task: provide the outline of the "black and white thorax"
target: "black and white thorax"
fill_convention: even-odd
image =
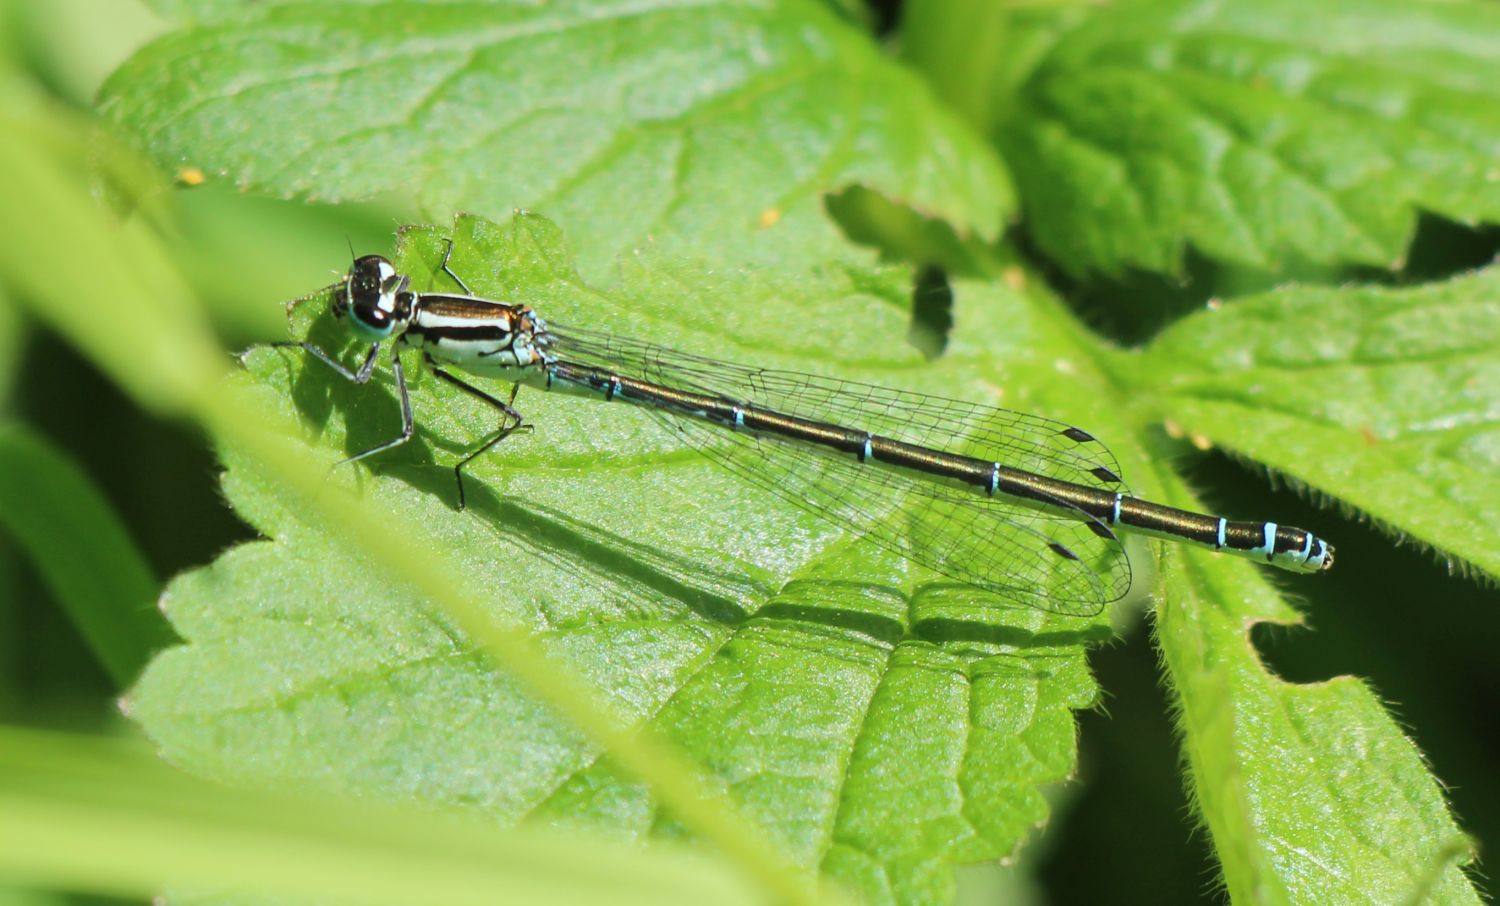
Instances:
[[[520,381],[536,373],[536,366],[547,364],[550,338],[545,324],[530,307],[461,294],[412,292],[409,277],[398,273],[391,261],[373,254],[357,259],[351,268],[342,293],[335,295],[334,312],[338,316],[348,315],[352,326],[367,339],[378,343],[394,336],[399,344],[420,348],[432,361],[480,375]]]
[[[435,361],[477,374],[514,380],[522,380],[548,361],[546,351],[551,342],[545,324],[528,306],[508,304],[466,296],[428,293],[421,296],[401,337],[401,342],[421,349]]]

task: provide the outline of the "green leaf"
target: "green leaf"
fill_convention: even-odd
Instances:
[[[1139,375],[1155,383],[1162,413],[1191,433],[1286,474],[1399,532],[1403,539],[1429,546],[1451,562],[1500,578],[1500,528],[1485,516],[1500,498],[1500,351],[1500,270],[1494,269],[1415,289],[1290,289],[1243,300],[1223,309],[1206,311],[1177,323],[1151,343]],[[1302,325],[1300,329],[1268,329],[1274,325]]]
[[[1175,324],[1118,373],[1170,423],[1202,444],[1218,444],[1358,509],[1402,535],[1495,576],[1500,565],[1500,534],[1486,517],[1500,493],[1500,451],[1493,413],[1500,407],[1500,311],[1493,303],[1500,272],[1490,271],[1412,290],[1292,288],[1207,310]],[[1284,602],[1235,576],[1248,566],[1180,556],[1157,612],[1158,640],[1177,700],[1192,782],[1233,899],[1248,902],[1478,902],[1459,865],[1473,860],[1473,848],[1445,811],[1441,791],[1409,739],[1365,684],[1348,677],[1317,686],[1293,686],[1266,674],[1247,636],[1251,621],[1296,621]]]
[[[21,349],[26,335],[18,308],[5,294],[3,288],[0,288],[0,404],[9,407],[19,375],[22,362]]]
[[[170,643],[173,637],[151,605],[159,590],[148,564],[105,499],[86,474],[62,451],[20,425],[0,425],[0,526],[18,540],[111,677],[122,687],[132,682],[154,652]]]
[[[1500,220],[1500,172],[1494,164],[1500,136],[1500,9],[1490,3],[1341,0],[1311,4],[1290,0],[1152,0],[1101,7],[1042,6],[1017,17],[1009,37],[1018,47],[1050,46],[1025,77],[999,87],[997,140],[1021,187],[1029,229],[1048,254],[1071,272],[1117,272],[1130,267],[1178,273],[1187,243],[1211,258],[1263,268],[1281,268],[1297,260],[1399,267],[1419,209],[1467,223]]]
[[[221,903],[232,890],[238,903],[251,894],[310,902],[489,904],[501,900],[559,903],[763,903],[719,861],[661,846],[648,852],[602,840],[499,830],[472,817],[333,800],[325,796],[294,797],[278,791],[229,789],[170,771],[136,745],[0,727],[0,876],[38,885],[140,899],[157,896],[169,885],[177,902],[183,891],[213,891]]]
[[[0,214],[25,211],[25,218],[0,217],[0,277],[21,299],[145,405],[192,418],[222,438],[231,438],[251,471],[273,481],[302,519],[324,526],[346,552],[359,527],[385,522],[346,495],[314,498],[319,468],[309,448],[290,440],[296,420],[278,417],[220,378],[229,363],[210,341],[173,268],[164,263],[161,243],[138,223],[123,227],[86,194],[87,181],[79,175],[81,139],[90,135],[46,104],[33,104],[26,110],[4,110],[13,141],[0,144],[0,168],[16,179],[19,203],[0,209]],[[757,832],[733,816],[699,770],[649,732],[628,733],[575,678],[532,650],[525,632],[499,624],[472,588],[465,587],[441,551],[422,559],[403,545],[364,539],[359,550],[376,553],[386,576],[413,587],[473,645],[473,659],[492,665],[501,663],[612,754],[634,776],[646,779],[660,798],[739,865],[751,879],[786,903],[809,903],[814,891],[782,855],[771,850]],[[128,176],[137,171],[112,155],[119,148],[95,133],[92,150],[107,168]],[[73,259],[54,238],[68,235]],[[20,101],[23,91],[0,96]]]
[[[1181,557],[1167,575],[1170,591],[1157,605],[1157,638],[1171,682],[1195,801],[1212,838],[1230,900],[1237,903],[1482,903],[1461,867],[1475,859],[1474,844],[1459,832],[1447,810],[1440,785],[1409,738],[1365,682],[1347,676],[1316,685],[1290,685],[1265,672],[1250,642],[1248,613],[1285,613],[1285,605],[1260,583],[1246,583],[1240,575],[1253,568],[1241,562]]]
[[[6,886],[0,888],[0,906],[67,906],[74,901],[62,894],[55,894]]]
[[[1162,415],[1323,490],[1360,492],[1366,508],[1481,566],[1492,539],[1452,539],[1462,509],[1397,497],[1421,448],[1382,464],[1380,479],[1333,474],[1359,428],[1287,430],[1257,381],[1281,342],[1324,336],[1313,297],[1219,332],[1165,339],[1142,354],[1112,355],[1044,294],[957,282],[958,326],[944,361],[928,367],[904,345],[907,272],[875,268],[837,243],[815,200],[849,170],[818,141],[860,114],[876,190],[972,229],[997,212],[994,163],[930,103],[842,23],[792,2],[763,11],[698,7],[599,20],[629,40],[607,47],[570,8],[180,2],[202,22],[146,51],[114,81],[108,104],[154,148],[279,193],[421,188],[429,208],[510,206],[489,171],[565,181],[538,202],[565,220],[590,278],[651,232],[671,254],[713,262],[700,270],[649,251],[606,293],[590,288],[547,225],[529,217],[502,231],[467,223],[456,266],[478,291],[534,302],[550,316],[750,362],[783,364],[1047,413],[1091,428],[1115,445],[1138,493],[1193,504],[1161,462],[1174,451],[1151,432]],[[1071,710],[1095,700],[1081,652],[1105,627],[977,602],[714,470],[631,408],[525,392],[519,401],[538,427],[474,464],[469,514],[453,514],[450,465],[493,427],[493,413],[426,377],[411,359],[419,437],[401,452],[332,475],[329,497],[352,485],[385,511],[365,524],[370,547],[393,538],[492,592],[494,617],[536,632],[542,646],[593,681],[625,718],[661,731],[695,756],[801,862],[822,867],[877,901],[944,899],[952,861],[1007,855],[1047,812],[1038,790],[1072,771]],[[306,497],[266,481],[244,444],[224,435],[229,499],[268,536],[174,582],[165,604],[190,643],[159,659],[129,702],[168,755],[195,770],[474,809],[493,819],[604,827],[631,838],[683,833],[655,800],[611,769],[589,742],[479,654],[475,635],[331,532]],[[1164,176],[1136,209],[1093,157],[1030,158],[1031,212],[1050,251],[1077,246],[1079,267],[1175,266],[1185,240],[1234,261],[1396,259],[1414,206],[1489,217],[1487,182],[1449,176],[1493,156],[1487,14],[1474,5],[1324,6],[1353,27],[1319,33],[1285,4],[1132,7],[1064,33],[1041,12],[1013,36],[1043,60],[1004,115],[1030,128],[1027,105],[1089,89],[1066,128],[1150,114],[1155,81],[1126,78],[1165,47],[1165,88],[1197,87],[1220,130],[1285,110],[1294,150],[1326,163],[1304,195],[1233,181],[1260,210],[1237,225]],[[1292,615],[1251,566],[1192,552],[1168,561],[1160,632],[1199,802],[1237,900],[1468,898],[1454,862],[1467,852],[1411,747],[1359,686],[1287,687],[1264,674],[1243,637],[1250,621]],[[195,320],[146,317],[77,289],[101,273],[35,268],[59,324],[142,397],[194,401],[180,373],[156,374]],[[355,389],[291,352],[258,353],[237,388],[307,422],[319,445],[315,467],[390,436],[397,422],[388,382]],[[1440,374],[1419,383],[1443,409],[1434,458],[1487,468],[1493,379],[1462,394]],[[695,152],[666,176],[628,155],[574,179],[575,148],[653,149],[674,138]],[[642,119],[633,101],[681,97],[701,84],[722,85],[741,106],[684,107],[684,118]],[[758,36],[770,62],[729,54],[751,74],[744,82],[706,80],[688,62],[725,59],[724,37]],[[1392,375],[1359,363],[1337,404],[1378,411]],[[436,99],[417,123],[376,121],[355,146],[324,143],[325,126],[359,128],[417,96]],[[1407,112],[1332,103],[1392,80],[1425,90]],[[474,11],[508,25],[553,15],[572,28],[486,44]],[[584,128],[557,142],[530,140],[574,84]],[[493,142],[453,145],[467,111],[483,122],[522,111]],[[439,250],[431,231],[415,232],[401,262],[425,283]],[[1329,414],[1288,374],[1274,376],[1299,423]],[[1164,114],[1147,120],[1166,139],[1220,134]],[[1358,332],[1358,305],[1331,293],[1336,337]],[[806,141],[812,152],[767,158],[764,142]],[[47,260],[13,240],[8,271]],[[9,236],[72,231],[36,228],[29,203]],[[1232,77],[1239,63],[1262,80],[1249,100]],[[1449,350],[1421,323],[1411,330],[1440,361]],[[322,343],[337,339],[307,308],[301,322]],[[1236,161],[1282,145],[1231,141]],[[1458,124],[1410,137],[1429,114]],[[1429,17],[1465,23],[1434,40]],[[1149,589],[1151,557],[1139,557],[1137,580]],[[890,184],[927,187],[927,205]],[[1447,468],[1423,490],[1456,487]],[[308,128],[281,136],[289,112]],[[106,242],[101,274],[119,271]],[[1411,65],[1411,45],[1436,62]]]
[[[853,254],[823,209],[822,195],[857,183],[959,228],[994,238],[1011,203],[1008,182],[981,140],[940,107],[916,78],[878,53],[867,37],[816,2],[677,4],[442,4],[386,2],[205,5],[195,23],[146,47],[110,79],[102,94],[102,109],[170,168],[190,164],[258,192],[328,201],[397,193],[437,218],[462,209],[501,217],[518,208],[538,209],[567,227],[584,272],[597,277],[622,254],[648,243],[721,264],[746,260],[808,265]],[[262,128],[265,123],[316,122],[316,129]]]
[[[162,19],[174,22],[187,22],[196,19],[210,19],[230,15],[251,5],[255,0],[142,0],[141,5],[147,7]]]
[[[1080,642],[1108,636],[1105,621],[1062,618],[956,589],[719,470],[637,408],[527,390],[515,402],[537,427],[472,464],[468,512],[455,512],[451,463],[494,428],[494,412],[423,373],[414,357],[409,365],[418,438],[365,469],[346,467],[329,481],[357,485],[389,514],[368,531],[395,534],[464,565],[466,584],[491,589],[495,617],[533,630],[543,650],[569,664],[605,693],[625,720],[648,723],[719,776],[734,800],[804,864],[820,867],[876,899],[929,900],[950,895],[952,861],[1000,858],[1048,815],[1039,787],[1072,773],[1075,710],[1095,699]],[[224,488],[239,512],[272,540],[243,546],[171,584],[164,607],[189,644],[157,658],[131,699],[131,711],[172,760],[214,775],[303,783],[338,792],[467,806],[499,818],[607,828],[632,837],[681,832],[639,785],[621,778],[580,735],[483,662],[424,602],[309,524],[283,490],[266,484],[231,445]],[[982,400],[1007,387],[1007,403],[1044,409],[1079,392],[1030,387],[1015,377],[1077,357],[1070,340],[1012,292],[974,285],[957,311],[968,340],[957,338],[941,367],[928,367],[903,341],[907,326],[890,299],[905,294],[907,271],[851,268],[814,277],[757,271],[723,274],[641,259],[609,293],[585,285],[550,223],[526,216],[505,227],[461,221],[453,267],[477,293],[530,300],[550,319],[611,328],[738,360],[786,364]],[[399,421],[387,383],[355,387],[300,353],[265,350],[250,357],[250,376],[267,402],[308,419],[332,460],[391,436]],[[442,252],[437,232],[408,231],[397,263],[424,285]],[[335,347],[334,323],[299,310],[315,341]],[[830,337],[821,324],[853,325]]]

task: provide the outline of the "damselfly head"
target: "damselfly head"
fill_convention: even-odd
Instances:
[[[355,259],[347,275],[341,292],[336,294],[332,307],[335,317],[351,316],[351,325],[358,331],[375,340],[387,338],[395,329],[410,319],[412,298],[409,288],[409,278],[398,273],[393,264],[383,256],[369,255]]]

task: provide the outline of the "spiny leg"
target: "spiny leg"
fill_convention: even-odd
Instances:
[[[355,462],[404,444],[411,439],[414,431],[414,421],[402,364],[396,349],[393,345],[391,356],[391,363],[400,402],[402,421],[401,433],[396,437],[335,463],[335,467]],[[355,381],[361,383],[368,379],[367,371],[371,370],[374,357],[372,349],[372,355],[360,372],[364,377]]]
[[[461,470],[472,460],[485,453],[512,434],[520,431],[529,432],[534,427],[530,424],[513,424],[501,428],[495,436],[468,454],[455,465],[454,472],[459,492],[458,510],[463,511],[466,507],[466,502]]]
[[[459,495],[458,510],[466,508],[466,498],[462,474],[463,468],[470,462],[487,451],[512,434],[518,431],[531,429],[531,425],[523,424],[523,417],[512,405],[519,391],[519,384],[513,384],[509,402],[505,402],[467,383],[438,367],[432,358],[428,357],[427,362],[433,374],[448,383],[474,396],[502,412],[505,418],[514,421],[509,425],[503,421],[495,436],[467,454],[455,465],[454,470]]]
[[[472,291],[468,288],[464,281],[456,275],[456,273],[449,268],[449,263],[454,246],[452,238],[446,240],[446,247],[444,256],[441,265],[441,270],[445,273],[462,289],[465,294],[473,295]]]
[[[252,351],[259,348],[296,348],[307,352],[332,369],[342,377],[356,384],[362,385],[368,382],[373,374],[379,350],[379,343],[373,343],[358,370],[350,370],[330,354],[311,342],[303,341],[276,341],[251,345],[238,355],[243,366],[245,357]]]
[[[356,370],[350,370],[330,354],[311,342],[303,341],[274,341],[249,347],[239,355],[242,365],[245,355],[257,348],[297,348],[309,353],[344,378],[358,385],[365,385],[373,375],[380,347],[379,343],[372,343],[360,367]],[[400,434],[396,437],[335,463],[333,468],[360,460],[400,445],[408,441],[414,433],[414,421],[402,365],[396,347],[392,347],[391,359],[401,406],[402,426]]]

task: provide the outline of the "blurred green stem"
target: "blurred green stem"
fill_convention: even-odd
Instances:
[[[902,55],[911,65],[925,74],[939,96],[982,134],[988,134],[993,123],[989,99],[994,89],[995,73],[1005,41],[1004,34],[1009,13],[1008,4],[994,0],[933,0],[905,5]]]
[[[668,845],[649,852],[615,841],[527,830],[503,830],[471,812],[435,813],[429,808],[397,810],[383,804],[325,800],[313,794],[236,788],[194,779],[164,766],[143,744],[0,727],[0,878],[42,887],[146,898],[170,889],[176,901],[187,891],[235,894],[228,899],[316,902],[487,904],[498,902],[627,903],[639,906],[712,902],[752,906],[766,902],[716,859]]]

